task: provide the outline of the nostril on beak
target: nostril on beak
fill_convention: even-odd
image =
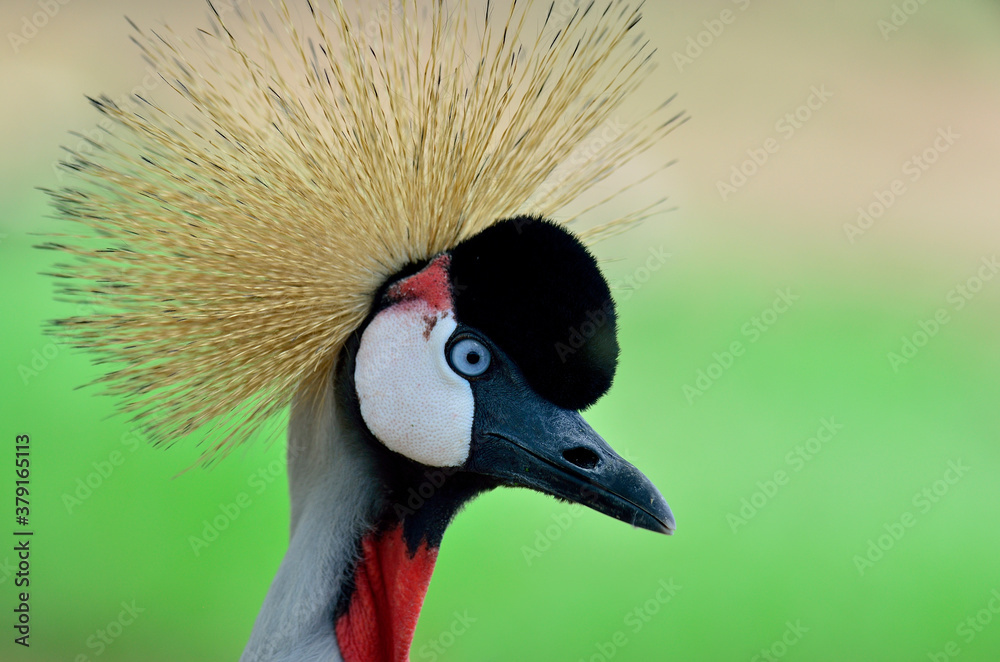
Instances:
[[[589,470],[594,468],[599,464],[600,460],[599,455],[589,448],[583,447],[576,447],[563,452],[563,458],[578,467]]]

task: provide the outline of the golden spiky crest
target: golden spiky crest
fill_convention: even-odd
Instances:
[[[99,379],[153,442],[169,443],[199,428],[209,433],[208,461],[259,431],[297,395],[317,394],[326,387],[340,348],[369,313],[377,287],[406,264],[443,252],[500,219],[528,211],[550,216],[684,121],[661,106],[607,141],[580,166],[569,157],[636,89],[651,69],[650,49],[636,28],[640,6],[621,0],[584,4],[555,21],[553,4],[534,13],[530,2],[514,2],[500,14],[497,5],[399,0],[366,17],[352,15],[340,0],[294,12],[282,0],[266,9],[242,9],[225,19],[212,7],[211,26],[194,45],[170,32],[137,30],[135,41],[184,105],[184,115],[146,97],[124,108],[105,98],[93,102],[114,124],[111,137],[65,163],[75,183],[50,194],[60,215],[91,230],[60,237],[43,246],[73,254],[72,263],[57,267],[67,296],[93,307],[84,315],[56,321],[56,332],[94,353],[113,370]],[[524,36],[532,15],[537,34]]]

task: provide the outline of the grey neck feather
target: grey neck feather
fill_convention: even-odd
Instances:
[[[380,495],[374,457],[367,451],[358,431],[338,408],[334,388],[328,388],[326,394],[317,402],[296,401],[292,406],[288,436],[288,468],[291,497],[291,537],[288,550],[272,583],[240,662],[341,662],[334,630],[332,608],[357,552],[357,542],[370,527]]]

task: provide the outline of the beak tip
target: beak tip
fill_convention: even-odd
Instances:
[[[676,530],[676,522],[672,512],[668,505],[663,500],[661,514],[656,519],[660,525],[659,532],[668,535],[673,535]]]
[[[676,530],[676,523],[673,514],[665,502],[661,502],[661,508],[644,509],[640,517],[634,517],[632,521],[633,526],[637,528],[641,528],[666,535],[673,535]]]

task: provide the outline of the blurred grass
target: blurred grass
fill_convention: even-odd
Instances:
[[[955,628],[987,606],[1000,581],[1000,454],[998,405],[1000,279],[992,281],[897,373],[885,357],[946,302],[947,292],[974,274],[980,259],[1000,251],[996,229],[998,19],[997,3],[979,1],[956,6],[930,2],[890,41],[881,40],[874,21],[889,14],[892,3],[755,4],[681,76],[666,57],[662,83],[678,90],[696,118],[664,146],[664,155],[682,157],[662,182],[681,209],[600,248],[611,281],[636,273],[651,247],[663,246],[672,257],[630,296],[620,291],[622,363],[612,392],[586,415],[596,428],[659,485],[678,518],[678,534],[667,539],[523,490],[489,494],[472,503],[449,529],[414,642],[413,660],[600,660],[612,651],[614,661],[750,659],[782,638],[789,622],[809,629],[781,657],[805,660],[924,660],[954,640],[961,661],[1000,660],[1000,614],[969,642]],[[114,403],[78,386],[99,374],[82,355],[50,346],[40,323],[73,312],[52,301],[52,283],[39,276],[54,256],[30,249],[32,231],[56,228],[35,185],[52,185],[51,161],[67,129],[93,122],[79,94],[106,89],[105,75],[130,88],[144,74],[125,38],[120,5],[71,3],[18,59],[0,62],[12,82],[31,81],[5,123],[0,256],[5,321],[0,327],[0,432],[6,441],[26,431],[33,438],[33,642],[29,652],[3,641],[2,660],[236,660],[284,550],[287,536],[287,487],[281,474],[259,492],[249,478],[283,457],[281,446],[250,448],[209,471],[181,472],[198,457],[196,438],[167,451],[133,444],[125,421],[112,415]],[[842,226],[942,124],[962,127],[960,143],[854,246],[845,242]],[[723,205],[715,185],[812,84],[827,81],[837,96],[749,184]],[[648,6],[666,56],[730,2],[682,6],[672,2]],[[215,541],[195,555],[189,539],[242,491],[253,501]],[[690,405],[682,389],[736,340],[747,350]],[[740,330],[786,287],[801,298],[754,343]],[[790,478],[735,534],[726,518],[780,469]],[[862,575],[853,560],[908,511],[917,522]],[[798,472],[785,456],[815,433],[825,416],[845,426]],[[146,611],[99,655],[88,642],[132,600]],[[941,477],[954,459],[971,468],[926,514],[912,500]],[[124,460],[83,502],[69,509],[64,498],[117,451]],[[10,537],[0,556],[0,611],[10,615],[15,591],[3,563],[12,557]],[[662,579],[681,588],[665,605],[655,601]],[[658,610],[636,632],[631,614],[650,605]],[[476,620],[453,638],[456,613]],[[52,357],[32,376],[34,352]],[[34,4],[5,6],[16,19]],[[137,3],[128,12],[168,13]],[[204,7],[191,1],[184,9],[199,17]],[[608,649],[618,631],[627,643]]]

